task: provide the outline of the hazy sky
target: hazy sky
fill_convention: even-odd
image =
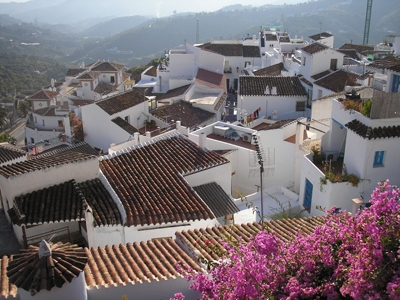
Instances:
[[[170,14],[175,10],[179,13],[182,12],[198,12],[205,11],[210,12],[218,10],[226,6],[232,5],[238,3],[244,5],[260,6],[267,4],[281,4],[285,3],[290,4],[294,3],[307,2],[307,0],[236,0],[194,0],[190,1],[186,0],[153,0],[149,1],[143,0],[132,0],[130,3],[137,6],[142,13],[146,11],[147,14],[155,15],[154,7],[158,7],[164,11],[167,6],[169,11],[164,13],[159,11],[155,14],[165,15],[165,13]],[[0,0],[0,3],[19,2],[27,2],[27,0]],[[151,3],[150,12],[146,10],[146,5]],[[96,0],[83,0],[86,1],[91,1],[96,2]],[[114,0],[115,4],[120,0]]]

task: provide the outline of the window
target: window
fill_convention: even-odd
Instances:
[[[303,203],[303,207],[310,213],[311,208],[312,198],[313,186],[311,182],[306,178],[305,186],[305,190]]]
[[[373,167],[383,167],[384,165],[383,166],[384,156],[385,152],[383,151],[376,151],[375,153]]]
[[[123,119],[128,123],[130,123],[129,120],[129,116],[127,116]]]
[[[296,102],[296,111],[305,111],[306,102]]]
[[[37,123],[37,117],[35,115],[34,121],[35,119],[35,123]]]
[[[400,78],[400,76],[399,75],[393,74],[392,90],[390,91],[395,93],[399,92]]]
[[[35,142],[34,138],[31,137],[31,144],[34,144]]]
[[[58,120],[58,127],[63,127],[63,121],[62,120]]]
[[[330,69],[334,71],[338,70],[337,69],[337,61],[339,60],[335,59],[331,59],[330,64]]]
[[[251,62],[247,61],[245,63],[245,69],[246,67],[251,65]]]
[[[305,66],[306,62],[306,57],[303,57],[303,66]]]
[[[42,119],[42,125],[45,126],[45,121],[46,120]]]
[[[322,98],[322,92],[323,94],[322,90],[319,89],[318,92],[318,98]]]
[[[114,83],[115,81],[115,76],[111,76],[110,79],[111,83]]]

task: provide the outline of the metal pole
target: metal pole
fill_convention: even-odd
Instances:
[[[263,167],[263,163],[261,160],[260,167],[260,177],[261,195],[261,219],[262,231],[264,231],[264,215],[263,198],[263,171],[264,171]]]

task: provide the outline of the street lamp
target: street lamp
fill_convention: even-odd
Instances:
[[[264,171],[262,154],[261,152],[259,143],[256,135],[254,134],[253,136],[254,144],[256,148],[257,157],[258,159],[258,163],[260,166],[260,180],[261,200],[261,220],[262,230],[264,230],[264,214],[263,195],[263,173]]]

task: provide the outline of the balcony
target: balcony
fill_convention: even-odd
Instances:
[[[232,73],[232,67],[225,67],[224,69],[224,73]]]

